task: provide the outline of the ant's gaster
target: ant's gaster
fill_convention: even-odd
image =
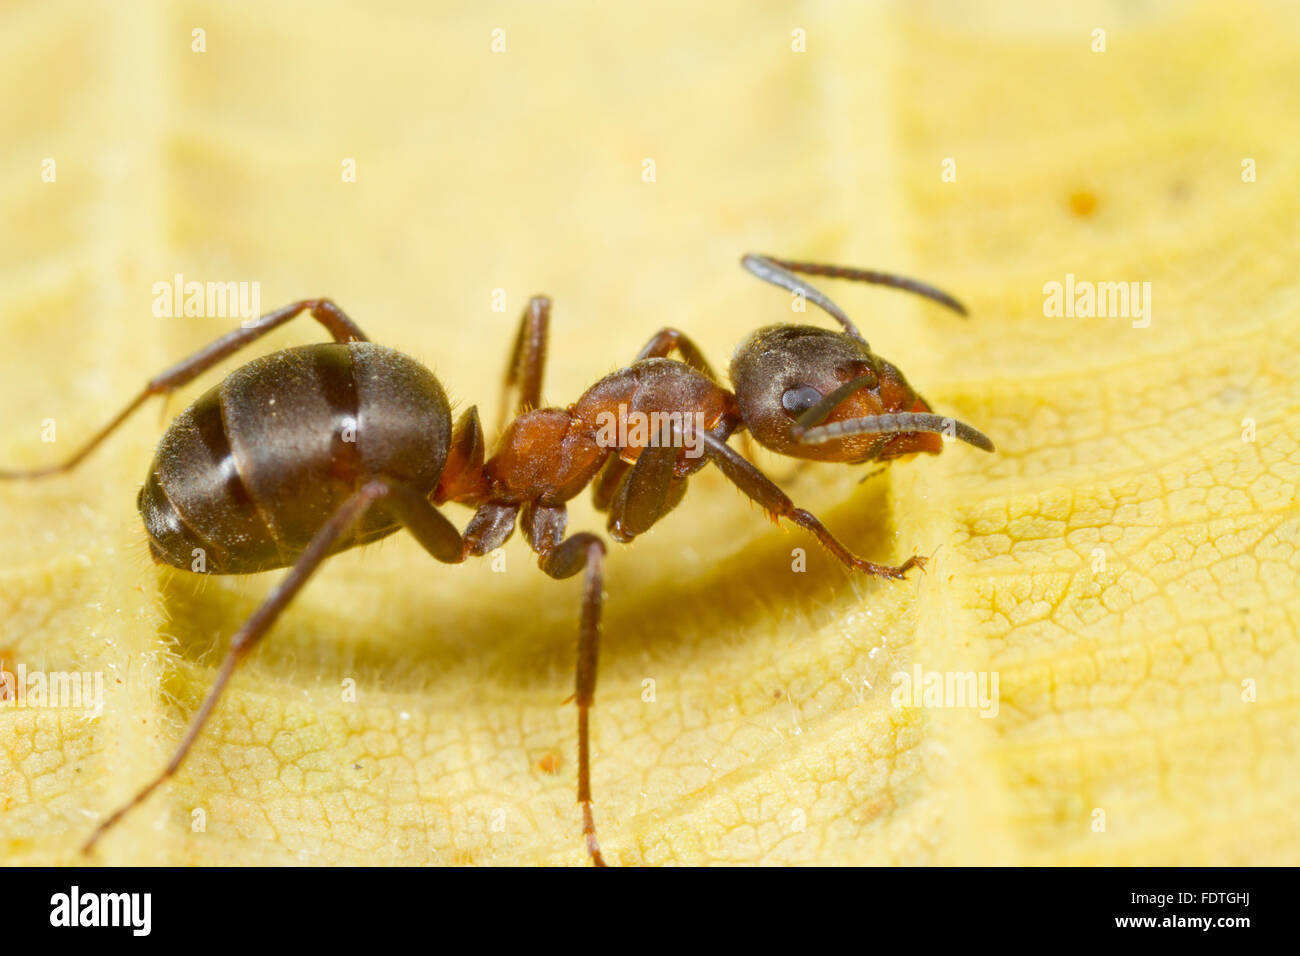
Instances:
[[[244,574],[289,567],[289,573],[234,635],[212,687],[165,770],[98,826],[85,849],[175,773],[202,730],[234,672],[326,557],[406,528],[437,561],[453,563],[500,548],[520,522],[544,572],[559,579],[585,572],[574,698],[578,709],[578,796],[591,861],[603,866],[592,813],[588,714],[594,702],[605,545],[588,532],[566,536],[566,503],[590,484],[612,537],[625,543],[648,530],[682,500],[688,477],[709,462],[773,516],[786,518],[812,532],[845,567],[895,579],[925,562],[917,556],[894,568],[859,559],[726,441],[743,429],[768,448],[786,456],[847,463],[886,461],[921,451],[938,453],[944,432],[991,452],[992,442],[969,426],[935,415],[894,366],[874,355],[847,315],[795,272],[860,280],[914,291],[964,313],[958,302],[929,286],[889,274],[747,256],[741,262],[751,273],[813,301],[843,325],[840,334],[809,326],[772,326],[756,332],[738,349],[730,367],[735,393],[721,387],[699,349],[683,333],[666,328],[652,338],[632,365],[604,377],[567,408],[540,408],[550,300],[536,296],[526,309],[507,370],[504,390],[519,389],[518,409],[488,458],[476,409],[470,407],[453,429],[446,395],[431,372],[400,352],[370,342],[342,310],[325,298],[295,302],[217,340],[153,379],[127,407],[63,463],[41,469],[0,472],[0,478],[34,478],[66,472],[80,462],[150,397],[168,394],[268,332],[307,311],[327,329],[334,342],[286,349],[247,363],[197,400],[166,430],[138,501],[155,562],[189,570],[194,549],[203,549],[209,573]],[[666,444],[646,435],[609,442],[603,422],[626,414],[676,414],[682,423],[702,422],[701,455],[689,457],[677,425]],[[463,535],[436,507],[449,501],[477,507]]]

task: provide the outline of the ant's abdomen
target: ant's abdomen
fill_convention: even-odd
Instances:
[[[450,411],[444,391],[432,373],[410,357],[371,342],[315,344],[277,352],[243,365],[177,417],[164,435],[138,502],[156,562],[208,573],[252,573],[291,565],[330,516],[369,478],[388,477],[427,494],[435,488],[444,466],[451,433]],[[337,551],[373,541],[395,531],[397,526],[379,506],[372,508]]]

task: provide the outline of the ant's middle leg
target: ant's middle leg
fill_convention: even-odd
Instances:
[[[858,557],[850,551],[810,512],[795,507],[793,501],[774,483],[756,467],[733,449],[706,432],[700,434],[705,443],[706,453],[730,481],[771,515],[786,518],[809,531],[846,567],[878,576],[899,579],[904,578],[907,571],[915,567],[923,570],[927,559],[915,555],[898,567],[877,564]]]
[[[130,800],[102,822],[81,849],[88,853],[102,836],[128,812],[145,801],[156,789],[177,772],[217,705],[236,669],[273,626],[281,614],[321,565],[348,536],[371,507],[378,505],[407,528],[430,554],[442,563],[460,563],[464,558],[466,549],[455,526],[419,493],[402,485],[382,479],[375,479],[365,483],[344,502],[314,536],[290,571],[234,635],[213,685],[168,765]]]
[[[329,299],[312,299],[298,301],[261,317],[256,324],[234,330],[211,343],[149,381],[143,390],[123,410],[65,461],[50,466],[25,470],[0,470],[0,479],[27,479],[43,477],[69,471],[84,459],[151,397],[169,394],[247,345],[306,311],[324,326],[336,342],[367,341],[365,334],[342,310]]]
[[[592,863],[597,866],[606,866],[597,839],[592,808],[590,772],[589,713],[594,703],[603,598],[603,564],[606,551],[604,543],[591,533],[577,533],[565,539],[566,511],[564,506],[542,506],[533,504],[525,506],[522,521],[532,547],[539,555],[539,566],[549,576],[556,579],[568,578],[586,569],[575,679],[575,700],[578,710],[578,800],[583,810],[583,834]]]

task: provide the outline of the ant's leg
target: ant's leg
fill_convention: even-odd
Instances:
[[[539,567],[549,576],[556,579],[568,578],[585,569],[585,577],[576,670],[574,699],[578,709],[578,801],[583,807],[583,834],[592,863],[597,866],[605,866],[595,830],[590,779],[589,712],[594,703],[603,597],[603,563],[606,551],[604,543],[594,535],[582,532],[563,539],[566,516],[565,506],[551,507],[530,505],[525,507],[524,522],[532,547],[539,555]]]
[[[638,354],[637,361],[649,358],[667,358],[675,350],[679,351],[684,362],[689,366],[704,374],[714,382],[719,381],[703,353],[693,341],[680,330],[670,327],[665,327],[655,334]]]
[[[533,296],[523,313],[503,382],[498,434],[505,428],[509,415],[509,399],[511,390],[517,386],[521,391],[515,415],[540,405],[549,330],[550,300],[544,296]]]
[[[685,492],[687,479],[674,476],[678,448],[670,446],[643,448],[637,459],[618,486],[611,502],[607,527],[611,536],[621,543],[627,543],[648,530],[680,502]]]
[[[597,511],[608,511],[619,486],[624,476],[632,466],[622,460],[617,454],[612,454],[593,484],[593,504]]]
[[[428,553],[441,563],[454,564],[461,563],[470,552],[468,545],[453,523],[422,494],[404,485],[380,479],[368,484],[377,484],[385,489],[379,507],[402,525]]]
[[[513,533],[520,506],[516,504],[501,504],[489,502],[478,507],[464,532],[464,547],[466,555],[482,556],[504,545]]]
[[[338,306],[328,299],[314,299],[296,302],[261,317],[255,325],[240,328],[216,340],[149,381],[143,391],[123,410],[69,458],[62,463],[30,470],[0,471],[0,479],[31,479],[69,471],[88,455],[150,397],[169,394],[237,351],[307,310],[326,328],[336,342],[367,341],[366,336]]]
[[[774,517],[783,517],[808,530],[846,567],[879,576],[900,579],[913,567],[924,569],[926,559],[915,555],[898,567],[876,564],[857,557],[833,536],[815,516],[805,510],[796,508],[792,500],[756,467],[724,443],[706,432],[701,434],[705,443],[706,453],[732,483]]]
[[[385,509],[404,524],[432,556],[445,563],[457,563],[464,559],[461,538],[454,525],[417,493],[382,480],[371,480],[350,496],[320,529],[287,575],[234,635],[213,685],[166,768],[131,799],[100,824],[81,849],[88,853],[100,838],[129,811],[143,802],[164,782],[176,773],[214,710],[237,667],[273,626],[280,615],[333,550],[347,536],[370,507],[383,499]]]
[[[637,360],[658,357],[668,357],[675,349],[680,352],[683,361],[690,367],[700,372],[714,382],[720,382],[701,350],[686,334],[672,327],[665,327],[655,334],[637,356]],[[747,454],[752,456],[753,447],[749,433],[741,430],[738,437]]]

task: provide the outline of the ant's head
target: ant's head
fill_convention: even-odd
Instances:
[[[756,440],[771,450],[791,457],[849,463],[889,460],[919,452],[940,453],[944,433],[990,452],[993,442],[969,425],[936,415],[895,366],[875,355],[849,318],[823,294],[787,270],[795,270],[886,284],[927,295],[964,314],[965,310],[950,296],[917,282],[879,273],[794,263],[748,255],[741,261],[750,272],[813,302],[839,321],[845,331],[837,332],[810,326],[770,326],[752,334],[737,350],[730,366],[731,380],[744,423]]]
[[[731,363],[730,374],[743,419],[754,438],[764,446],[783,455],[824,461],[853,462],[891,459],[918,452],[937,453],[943,449],[941,436],[928,431],[895,433],[851,432],[828,441],[813,443],[806,442],[810,430],[900,413],[928,414],[932,410],[912,388],[898,369],[872,353],[864,342],[845,334],[809,326],[786,325],[761,328],[739,347]]]

